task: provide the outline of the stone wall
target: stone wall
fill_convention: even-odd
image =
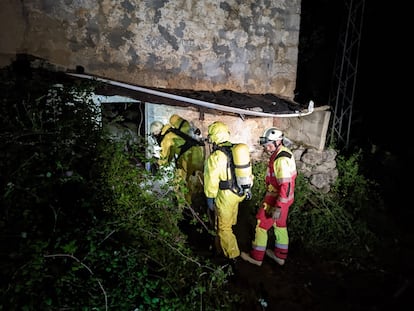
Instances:
[[[34,0],[28,1],[2,0],[0,15],[0,66],[8,65],[16,53],[26,53],[42,58],[56,65],[72,69],[77,65],[83,66],[88,73],[145,86],[217,91],[225,89],[248,93],[260,94],[271,93],[293,99],[296,79],[301,0],[205,0],[201,1],[185,0],[100,0],[64,1]]]
[[[324,193],[328,193],[338,177],[338,171],[336,161],[337,152],[332,149],[320,150],[316,150],[313,148],[308,148],[301,146],[294,146],[291,148],[295,157],[298,172],[302,173],[312,187],[317,191]]]

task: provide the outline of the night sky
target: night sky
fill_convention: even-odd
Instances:
[[[351,141],[356,144],[363,145],[367,148],[374,144],[398,154],[406,152],[407,125],[410,121],[407,82],[410,75],[407,62],[408,40],[412,37],[406,35],[411,17],[406,18],[404,8],[374,0],[366,0],[362,27],[360,52],[355,95],[353,106],[351,133]],[[346,0],[302,0],[302,10],[296,94],[295,100],[299,102],[306,102],[312,99],[319,105],[329,105],[329,95],[331,87],[333,70],[339,34],[343,29],[348,12],[344,4]]]

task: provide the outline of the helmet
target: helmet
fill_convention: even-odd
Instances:
[[[170,117],[169,122],[173,127],[182,131],[183,133],[188,134],[189,134],[191,126],[189,122],[178,115],[176,114],[174,114]]]
[[[158,121],[155,121],[151,123],[150,128],[150,134],[154,135],[158,135],[160,134],[163,127],[164,126],[162,122]]]
[[[227,125],[222,122],[218,121],[216,121],[209,125],[208,130],[208,136],[210,141],[216,144],[219,144],[230,140],[230,133],[228,128]]]
[[[283,132],[274,127],[266,129],[262,137],[260,137],[260,144],[263,145],[264,145],[272,141],[282,140],[284,137],[284,136]]]

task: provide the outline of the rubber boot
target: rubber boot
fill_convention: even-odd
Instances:
[[[271,249],[267,249],[266,251],[266,255],[276,262],[277,263],[282,266],[285,264],[285,260],[277,257],[276,256],[274,253]]]
[[[248,254],[244,252],[241,252],[240,257],[244,260],[249,262],[255,265],[260,266],[262,265],[262,261],[259,261],[254,259]]]

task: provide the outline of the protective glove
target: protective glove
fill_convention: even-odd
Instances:
[[[265,212],[265,216],[268,218],[273,218],[271,219],[276,220],[280,218],[281,212],[281,208],[277,206],[271,206],[267,208],[266,208]]]
[[[274,214],[273,212],[272,219],[274,220],[278,220],[280,218],[281,214],[281,208],[277,206],[275,208]]]
[[[214,211],[215,207],[215,199],[213,198],[207,198],[207,206],[209,210]]]

